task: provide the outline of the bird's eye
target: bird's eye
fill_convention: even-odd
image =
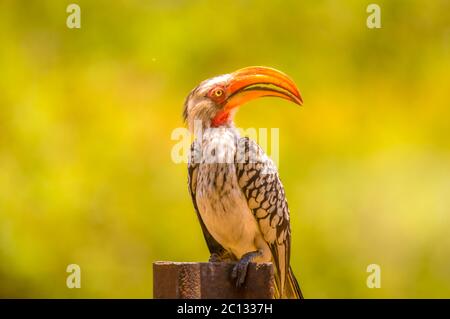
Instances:
[[[215,89],[213,93],[215,97],[221,97],[223,94],[224,93],[222,89]]]

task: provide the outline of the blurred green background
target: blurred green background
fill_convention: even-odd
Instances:
[[[194,1],[182,0],[162,1],[27,1],[1,0],[0,5],[0,297],[129,297],[146,298],[152,296],[152,262],[157,260],[204,261],[209,257],[187,190],[186,166],[171,161],[172,129],[183,126],[181,112],[186,94],[203,79],[251,65],[266,65],[285,71],[297,82],[306,104],[302,109],[279,99],[263,99],[244,106],[235,119],[238,127],[280,127],[280,171],[290,205],[293,237],[292,264],[306,297],[375,298],[450,297],[450,1],[404,0],[375,2],[381,6],[382,29],[366,28],[366,7],[372,1]],[[81,29],[66,28],[66,6],[73,2],[81,6]],[[81,265],[81,289],[66,288],[66,265],[74,263]],[[381,265],[381,289],[366,288],[366,266],[373,263]]]

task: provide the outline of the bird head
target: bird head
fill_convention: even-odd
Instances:
[[[239,106],[254,99],[267,96],[278,97],[291,101],[299,105],[302,105],[302,98],[294,82],[285,74],[277,70],[266,67],[247,67],[231,73],[222,75],[203,81],[194,89],[189,94],[185,102],[183,116],[191,131],[193,131],[195,121],[200,121],[202,124],[202,128],[229,126],[233,125],[233,121],[234,115]]]

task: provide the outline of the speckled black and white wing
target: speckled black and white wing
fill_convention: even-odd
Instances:
[[[238,145],[235,162],[237,171],[238,183],[248,202],[248,205],[258,222],[261,232],[271,251],[276,271],[275,275],[277,287],[281,293],[284,291],[286,278],[289,274],[290,245],[291,239],[289,211],[283,186],[281,182],[275,165],[272,161],[264,152],[257,143],[248,138],[240,138]]]

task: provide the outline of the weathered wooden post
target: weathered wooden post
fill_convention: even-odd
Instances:
[[[251,263],[248,268],[247,277],[243,286],[238,289],[235,285],[235,280],[231,279],[231,274],[234,264],[225,262],[215,263],[198,263],[164,262],[160,261],[153,264],[153,292],[154,298],[161,299],[236,299],[272,299],[274,294],[273,277],[273,268],[271,263]]]

